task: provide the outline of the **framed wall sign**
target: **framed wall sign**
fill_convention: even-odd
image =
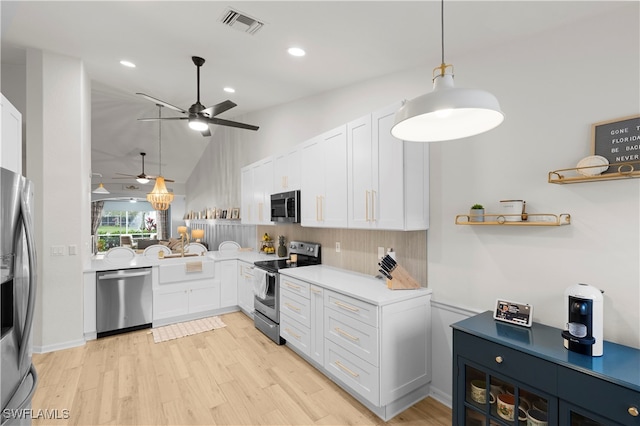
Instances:
[[[592,125],[592,144],[593,154],[604,157],[611,163],[640,162],[640,115],[635,115],[606,121],[599,122]],[[609,167],[603,174],[618,172],[618,167]]]

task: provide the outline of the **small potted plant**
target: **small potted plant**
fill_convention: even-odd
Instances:
[[[470,209],[469,221],[472,222],[484,222],[484,207],[480,204],[474,204]]]

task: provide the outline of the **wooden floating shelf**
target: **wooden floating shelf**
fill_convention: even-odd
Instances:
[[[521,221],[507,221],[506,218],[513,216],[522,216],[518,214],[489,214],[474,216],[474,218],[481,217],[485,220],[481,222],[471,221],[471,215],[457,215],[455,219],[455,225],[461,225],[484,226],[558,226],[570,224],[570,214],[564,213],[558,215],[554,214],[532,213],[527,213],[527,220]]]
[[[595,166],[571,168],[555,170],[548,173],[548,182],[556,184],[567,184],[587,182],[640,178],[640,161],[631,162],[613,163],[608,166],[617,170],[617,172],[594,175],[582,175],[580,171],[588,170],[588,169],[601,167],[603,166]]]

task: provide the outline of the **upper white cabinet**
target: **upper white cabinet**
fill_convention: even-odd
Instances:
[[[347,124],[348,179],[347,183],[348,197],[348,228],[399,230],[421,230],[428,229],[428,192],[429,188],[428,175],[428,144],[401,141],[392,136],[390,130],[393,124],[395,113],[400,106],[400,102],[351,122]]]
[[[269,224],[273,224],[270,220],[271,215],[270,208],[270,197],[273,192],[274,161],[272,156],[250,165],[243,167],[241,171],[241,186],[242,220],[242,224],[256,224],[260,225]]]
[[[22,174],[22,118],[21,114],[4,96],[0,94],[0,99],[1,117],[0,122],[1,136],[0,159],[0,166],[19,174]]]
[[[301,149],[301,226],[340,228],[347,227],[347,131],[348,126],[344,125],[316,137],[302,144]]]
[[[300,160],[300,147],[297,146],[286,152],[274,156],[274,181],[273,185],[274,193],[286,192],[300,189],[300,173],[301,169]]]

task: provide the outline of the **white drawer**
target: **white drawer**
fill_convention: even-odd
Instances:
[[[337,378],[355,392],[365,398],[376,406],[379,406],[379,369],[362,360],[334,343],[330,341],[326,341],[325,350],[325,368],[329,373]]]
[[[288,345],[293,346],[306,356],[310,356],[310,336],[309,329],[302,326],[295,321],[291,319],[286,315],[281,315],[280,320],[280,336],[286,340]]]
[[[310,300],[303,297],[287,289],[281,288],[280,295],[280,312],[288,315],[306,327],[310,327]]]
[[[378,307],[354,298],[331,291],[325,291],[325,306],[343,313],[348,316],[359,320],[374,327],[378,327]]]
[[[378,357],[378,329],[370,325],[361,322],[333,309],[325,309],[325,316],[324,320],[325,328],[325,337],[359,357],[375,366],[379,366]]]
[[[309,299],[310,295],[310,284],[304,281],[282,275],[280,275],[280,289],[286,289],[307,299]]]
[[[186,261],[183,263],[175,263],[159,266],[159,284],[174,283],[180,283],[188,281],[206,279],[210,278],[213,279],[215,275],[215,262],[209,261],[194,260],[192,261]]]

